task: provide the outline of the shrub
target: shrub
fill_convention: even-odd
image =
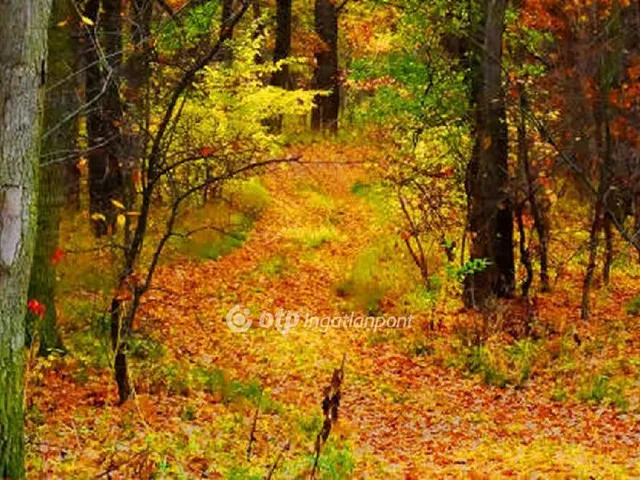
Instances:
[[[638,316],[640,313],[640,294],[629,301],[626,306],[626,310],[629,315]]]

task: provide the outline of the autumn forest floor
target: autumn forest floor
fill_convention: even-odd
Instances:
[[[262,180],[270,200],[240,246],[212,259],[173,256],[159,271],[139,317],[132,349],[135,398],[120,408],[110,375],[97,298],[88,288],[70,293],[74,310],[59,308],[68,356],[30,362],[27,410],[28,467],[31,478],[265,478],[280,454],[273,478],[307,478],[313,464],[315,438],[322,425],[322,391],[346,354],[344,387],[339,419],[320,455],[320,478],[417,479],[447,477],[618,478],[640,476],[640,326],[624,308],[636,293],[640,272],[623,259],[616,264],[612,285],[596,291],[594,318],[589,324],[580,323],[578,311],[582,268],[580,255],[560,273],[551,294],[536,294],[536,334],[531,339],[503,332],[516,331],[521,311],[518,305],[496,305],[492,322],[502,325],[479,345],[472,341],[481,320],[461,308],[454,280],[443,279],[436,294],[422,291],[385,203],[361,162],[366,150],[348,147],[300,147],[306,163],[268,172]],[[279,309],[322,317],[346,314],[414,315],[410,329],[294,328],[287,332],[255,326],[261,311],[276,313]],[[224,318],[235,304],[249,309],[255,325],[245,333],[233,333]],[[558,258],[571,255],[578,233],[565,231],[558,241]],[[253,443],[250,439],[256,409],[258,413]]]

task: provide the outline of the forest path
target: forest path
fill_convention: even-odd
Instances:
[[[220,366],[232,378],[243,380],[260,379],[272,398],[296,412],[288,418],[310,418],[321,413],[322,390],[346,353],[347,361],[340,422],[331,437],[350,446],[355,460],[354,478],[428,478],[435,475],[509,475],[528,467],[542,475],[583,474],[603,468],[616,475],[629,467],[628,447],[639,442],[637,423],[625,421],[611,409],[598,409],[579,404],[553,402],[545,388],[534,383],[523,390],[490,388],[426,356],[411,356],[395,342],[377,341],[375,331],[359,329],[294,328],[285,334],[256,326],[260,312],[276,313],[278,309],[321,317],[341,315],[352,307],[335,292],[369,242],[384,233],[367,202],[351,193],[354,183],[366,180],[363,169],[339,151],[304,159],[312,163],[271,171],[264,180],[272,201],[242,247],[217,261],[184,263],[160,269],[154,283],[163,287],[152,292],[145,303],[145,318],[160,335],[175,357],[201,367]],[[295,427],[283,424],[265,433],[258,424],[256,450],[267,458],[273,458]],[[237,305],[251,310],[252,328],[245,333],[233,333],[224,321],[228,310]],[[301,449],[311,452],[314,445],[293,442],[291,456]],[[411,335],[421,328],[419,314],[413,327],[398,335]]]

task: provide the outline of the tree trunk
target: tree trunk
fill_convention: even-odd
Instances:
[[[262,11],[261,0],[255,0],[253,3],[253,13],[254,21],[257,22],[255,30],[253,34],[253,39],[263,41],[266,33],[266,25],[262,17]],[[262,47],[259,51],[257,51],[254,57],[254,62],[257,64],[263,64],[264,62]]]
[[[474,131],[475,141],[472,156],[468,166],[466,185],[469,209],[469,230],[472,238],[471,259],[487,259],[488,264],[486,268],[467,277],[465,284],[465,303],[469,306],[483,306],[492,296],[505,297],[512,296],[515,281],[512,202],[510,198],[508,167],[508,141],[501,69],[502,47],[502,36],[504,28],[506,0],[485,0],[483,44],[475,80],[475,119]]]
[[[598,192],[598,199],[594,211],[594,215],[590,232],[589,247],[589,259],[583,283],[581,307],[581,318],[586,321],[590,315],[590,293],[596,266],[597,253],[599,242],[599,233],[602,225],[603,209],[601,196]]]
[[[290,56],[291,44],[292,0],[277,0],[277,14],[276,37],[273,58],[273,62],[276,63],[285,60]],[[289,90],[292,86],[289,69],[289,65],[284,65],[272,75],[271,81],[271,85],[277,86]]]
[[[525,198],[520,198],[516,199],[515,213],[519,235],[519,240],[520,260],[526,272],[526,276],[522,286],[522,297],[528,299],[530,290],[533,280],[533,269],[530,252],[526,242],[526,234],[523,217],[525,204],[528,202],[532,211],[535,209],[535,195],[531,178],[529,162],[529,151],[526,119],[525,114],[527,106],[526,94],[523,85],[519,84],[520,110],[518,117],[517,138],[517,149],[518,161],[520,172],[520,178],[524,177],[525,185]]]
[[[633,212],[634,218],[634,233],[636,236],[636,238],[640,238],[640,192],[634,192],[634,200],[633,198],[634,206]],[[638,258],[638,262],[640,265],[640,246],[636,247]]]
[[[62,162],[56,160],[56,154],[74,151],[78,129],[77,120],[71,120],[60,125],[60,120],[69,116],[77,109],[76,93],[72,83],[64,81],[72,76],[75,56],[74,40],[72,36],[73,22],[58,26],[76,11],[70,0],[54,0],[51,19],[49,23],[49,44],[47,90],[44,101],[44,131],[50,133],[43,142],[40,160],[37,235],[29,288],[29,298],[37,300],[45,306],[44,317],[38,322],[39,354],[45,356],[55,350],[64,351],[62,340],[57,327],[56,300],[56,272],[54,262],[54,256],[59,244],[59,226],[62,209],[65,203],[65,183],[68,166],[66,161]],[[27,314],[27,344],[31,343],[33,330],[30,319],[35,316]]]
[[[46,0],[3,0],[0,4],[0,118],[4,119],[0,127],[0,239],[0,478],[24,479],[24,421],[23,417],[25,317],[29,276],[32,259],[35,228],[35,194],[39,153],[40,113],[40,91],[46,80],[46,58],[47,26],[50,10],[50,2]]]
[[[120,0],[105,0],[103,18],[98,23],[98,16],[100,8],[100,0],[88,0],[85,9],[85,16],[96,25],[100,24],[105,34],[104,53],[116,55],[108,58],[109,70],[103,73],[100,67],[102,61],[99,52],[100,39],[94,26],[87,27],[85,59],[87,64],[86,77],[86,88],[87,102],[93,106],[87,115],[89,174],[90,210],[96,236],[102,236],[113,230],[116,222],[117,211],[112,201],[121,198],[122,181],[118,160],[118,154],[120,143],[119,125],[122,110],[118,111],[119,93],[117,81],[118,70],[121,60],[121,54],[115,53],[121,50],[121,37]]]
[[[330,0],[315,0],[315,31],[324,44],[321,50],[315,54],[316,62],[313,83],[315,89],[329,91],[329,95],[320,95],[315,98],[315,105],[312,112],[312,129],[317,130],[327,130],[333,133],[337,133],[340,98],[338,82],[338,13],[335,3]]]
[[[67,0],[61,4],[68,9],[64,18],[60,17],[60,22],[66,20],[66,24],[62,27],[58,27],[59,31],[55,33],[57,42],[59,42],[63,50],[56,53],[56,59],[65,63],[69,73],[73,72],[75,75],[68,74],[62,87],[69,107],[76,111],[81,105],[79,90],[85,88],[82,84],[82,77],[76,73],[82,71],[83,66],[82,49],[82,30],[77,8],[75,4],[76,0]],[[73,143],[69,142],[70,154],[66,156],[63,166],[63,172],[64,198],[65,206],[77,211],[81,210],[81,173],[78,165],[81,155],[78,146],[79,114],[70,121],[74,129],[74,136]],[[50,42],[53,29],[50,25]]]
[[[605,255],[603,267],[603,284],[608,286],[610,282],[611,268],[614,260],[613,243],[613,227],[611,215],[612,214],[608,213],[604,215],[603,224],[603,229],[605,237]]]

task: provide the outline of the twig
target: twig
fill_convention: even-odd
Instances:
[[[271,480],[285,452],[289,450],[291,445],[290,440],[287,440],[287,441],[282,448],[278,456],[273,464],[269,470],[268,474],[265,478],[265,480]]]
[[[341,397],[341,389],[344,376],[344,370],[346,359],[346,355],[344,353],[341,366],[339,369],[334,370],[330,384],[324,390],[324,398],[322,404],[323,411],[325,419],[322,427],[316,438],[315,451],[315,459],[313,468],[310,475],[310,480],[315,479],[315,474],[318,468],[321,449],[328,439],[332,426],[338,421],[338,413]]]
[[[251,461],[251,457],[253,444],[256,440],[255,433],[256,431],[258,418],[264,389],[260,388],[260,393],[253,420],[247,451],[247,461]]]

